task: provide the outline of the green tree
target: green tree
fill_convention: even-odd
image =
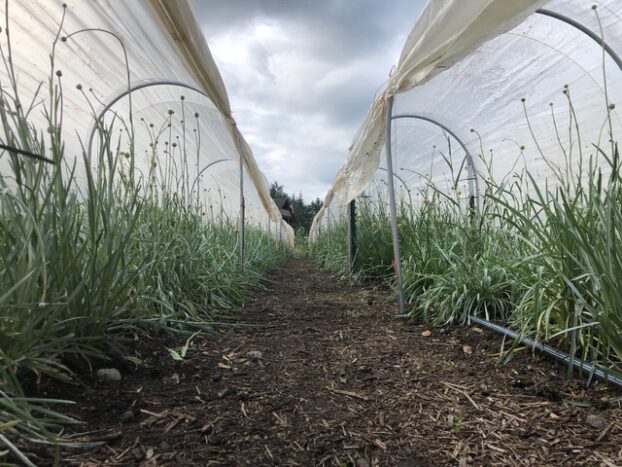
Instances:
[[[276,180],[271,184],[270,189],[270,194],[273,199],[283,197],[287,197],[285,198],[289,199],[289,196],[285,193],[284,188],[284,186],[279,184]]]

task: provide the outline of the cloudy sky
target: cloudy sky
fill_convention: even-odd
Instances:
[[[195,12],[225,82],[236,121],[252,148],[261,168],[271,182],[277,180],[290,193],[301,193],[307,201],[324,195],[345,159],[347,149],[377,90],[386,79],[392,66],[396,64],[404,41],[423,5],[425,0],[208,0],[192,0]]]

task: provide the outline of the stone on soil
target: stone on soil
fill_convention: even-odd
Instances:
[[[121,374],[119,370],[115,368],[103,368],[105,369],[100,369],[96,371],[96,375],[99,380],[106,382],[118,382],[122,380]]]

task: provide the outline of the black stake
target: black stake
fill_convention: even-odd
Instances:
[[[52,164],[56,163],[52,160],[40,155],[31,152],[1,144],[0,145],[0,149],[2,149],[10,152],[28,157],[33,159]]]

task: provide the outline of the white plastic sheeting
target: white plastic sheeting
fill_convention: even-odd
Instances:
[[[605,144],[609,138],[606,126],[607,104],[619,104],[622,97],[622,72],[598,43],[577,29],[556,19],[535,12],[542,7],[578,21],[600,36],[622,55],[622,2],[610,0],[507,1],[503,0],[473,1],[430,0],[414,26],[401,55],[397,70],[373,104],[355,139],[347,159],[326,198],[324,208],[315,219],[313,235],[344,213],[344,205],[366,191],[376,192],[382,188],[387,174],[383,169],[386,116],[386,98],[394,96],[393,115],[408,114],[431,119],[450,129],[472,155],[480,187],[487,176],[489,163],[496,180],[512,176],[515,171],[526,167],[537,180],[548,180],[554,167],[571,167],[581,153],[585,159],[596,152],[592,144]],[[392,122],[392,146],[394,171],[401,179],[396,181],[396,194],[403,199],[425,197],[428,186],[457,191],[457,196],[466,197],[470,194],[468,171],[464,169],[465,153],[458,141],[436,124],[420,119],[399,119]],[[576,132],[570,135],[571,114],[568,97],[563,92],[566,84],[580,129],[580,146]],[[614,133],[622,124],[615,109],[611,114]],[[454,174],[450,173],[446,158],[453,160]]]
[[[66,163],[70,165],[77,161],[77,177],[80,181],[83,147],[89,143],[95,119],[113,100],[118,99],[103,116],[106,123],[116,120],[123,144],[127,144],[129,134],[133,132],[138,176],[173,166],[183,183],[170,182],[166,189],[184,190],[190,194],[189,198],[206,207],[214,217],[238,219],[240,203],[239,182],[240,153],[244,163],[244,195],[247,221],[282,236],[289,243],[293,243],[293,230],[281,220],[280,212],[270,198],[267,180],[260,171],[249,147],[235,125],[224,84],[187,0],[164,1],[154,0],[73,0],[64,3],[54,0],[10,0],[0,6],[1,15],[8,18],[8,34],[2,34],[2,46],[5,54],[11,53],[22,100],[30,102],[39,86],[43,84],[38,96],[39,102],[31,114],[31,121],[35,126],[46,125],[43,113],[48,92],[48,77],[58,72],[63,89],[63,130]],[[9,79],[3,66],[0,77],[4,89]],[[55,43],[54,65],[50,65],[50,54]],[[150,84],[127,95],[127,90]]]

